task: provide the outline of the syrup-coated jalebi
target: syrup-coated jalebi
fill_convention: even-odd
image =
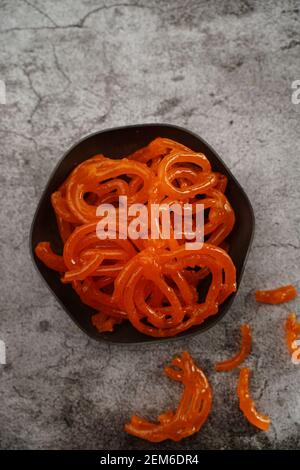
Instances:
[[[212,391],[206,377],[201,369],[196,366],[188,352],[183,352],[180,357],[174,358],[170,366],[165,367],[165,372],[168,377],[183,384],[184,390],[179,404],[176,411],[168,411],[158,416],[157,422],[153,423],[137,416],[133,416],[130,423],[125,424],[125,431],[130,434],[143,439],[153,442],[160,442],[169,439],[174,441],[178,441],[199,431],[206,421],[211,409],[212,401]]]
[[[287,285],[281,287],[269,290],[257,290],[255,293],[255,297],[257,302],[265,303],[270,304],[278,304],[286,302],[292,300],[297,296],[297,292],[296,288],[292,285]]]
[[[245,367],[240,369],[237,389],[237,393],[239,400],[239,405],[241,410],[244,414],[248,421],[254,426],[262,430],[267,431],[269,428],[271,422],[269,417],[261,414],[257,411],[254,402],[251,397],[249,389],[249,385],[250,369]]]
[[[233,369],[237,367],[244,362],[247,357],[250,354],[252,341],[251,327],[247,324],[242,324],[240,330],[241,328],[241,347],[239,351],[236,355],[229,359],[222,362],[217,363],[215,366],[215,370],[219,372],[228,371]]]
[[[157,337],[173,336],[204,321],[208,316],[216,314],[221,303],[236,289],[235,268],[231,259],[224,249],[227,244],[225,240],[231,231],[235,221],[234,212],[225,195],[227,176],[212,171],[211,164],[203,153],[193,151],[184,145],[166,138],[156,138],[149,145],[122,159],[111,159],[99,154],[80,163],[51,197],[52,206],[55,211],[59,233],[64,246],[62,256],[53,252],[48,242],[40,241],[35,250],[36,256],[48,267],[62,273],[62,283],[70,283],[83,302],[98,312],[91,320],[99,331],[112,331],[115,324],[128,320],[142,333]],[[180,206],[189,203],[192,208],[192,221],[195,227],[197,204],[202,203],[205,211],[204,228],[205,242],[201,249],[189,250],[185,245],[187,233],[180,239],[174,235],[175,225],[171,217],[170,235],[167,239],[160,236],[151,238],[150,227],[156,224],[159,234],[162,228],[162,214],[155,220],[151,213],[151,204],[163,204],[170,206],[174,203]],[[128,206],[134,203],[144,204],[148,209],[149,221],[146,236],[136,239],[132,236],[124,237],[124,227],[117,217],[116,238],[102,240],[97,235],[97,224],[104,215],[96,210],[100,204],[111,204],[118,215],[120,213],[119,196],[126,196]],[[209,290],[201,293],[200,281],[211,274]]]
[[[299,345],[297,341],[300,340],[300,323],[297,319],[296,314],[292,312],[290,312],[285,323],[286,342],[289,352],[292,354],[297,350]]]

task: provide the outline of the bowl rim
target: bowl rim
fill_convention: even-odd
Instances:
[[[181,126],[165,123],[153,123],[134,124],[112,127],[86,134],[67,149],[52,170],[45,186],[39,198],[30,227],[29,236],[29,250],[31,259],[35,269],[38,273],[43,282],[59,304],[77,326],[87,335],[96,342],[103,342],[111,345],[130,346],[145,345],[150,346],[154,344],[185,340],[206,332],[222,320],[231,307],[239,289],[253,242],[255,230],[255,217],[253,207],[247,194],[227,165],[212,146],[204,139],[194,132]],[[32,239],[35,225],[42,202],[47,195],[48,188],[52,180],[60,166],[72,150],[85,141],[98,135],[109,132],[127,129],[144,128],[149,126],[154,127],[164,127],[179,130],[196,138],[214,154],[229,174],[235,184],[243,194],[249,208],[251,232],[247,249],[239,275],[239,280],[236,291],[229,296],[227,305],[225,310],[218,315],[211,317],[211,321],[205,326],[205,321],[202,325],[201,330],[187,330],[176,336],[159,338],[155,337],[150,337],[146,340],[125,342],[127,341],[114,341],[104,335],[94,336],[81,325],[74,317],[55,292],[50,286],[42,274],[37,264]]]

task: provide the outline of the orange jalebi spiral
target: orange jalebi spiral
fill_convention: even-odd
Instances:
[[[235,268],[230,258],[223,249],[205,243],[200,250],[190,251],[182,247],[174,251],[149,249],[145,249],[128,262],[115,281],[115,288],[113,298],[118,304],[126,310],[130,321],[139,331],[150,336],[161,337],[173,336],[195,325],[202,323],[207,317],[216,313],[219,305],[236,289],[235,278]],[[209,268],[212,276],[212,280],[204,302],[198,302],[195,298],[194,286],[189,284],[185,278],[185,269],[197,267]],[[146,301],[150,293],[143,290],[146,280],[157,286],[161,294],[162,301],[159,307],[154,307]],[[171,285],[170,279],[176,284],[177,290]],[[179,272],[182,278],[177,277]]]
[[[128,196],[128,204],[139,203],[146,203],[152,180],[152,174],[148,167],[144,164],[126,159],[118,160],[105,159],[93,162],[89,165],[82,167],[80,172],[74,172],[66,184],[66,201],[71,212],[76,219],[82,223],[93,221],[98,219],[95,205],[91,205],[84,199],[84,195],[88,193],[92,193],[99,197],[96,205],[115,202],[119,196]],[[129,191],[129,184],[124,180],[119,177],[128,175],[131,176],[137,176],[143,180],[143,186],[132,195]]]
[[[137,416],[133,416],[130,422],[125,425],[125,431],[134,436],[153,442],[161,442],[168,439],[175,441],[179,441],[184,438],[192,435],[199,431],[206,421],[209,415],[212,404],[212,391],[207,379],[202,370],[196,366],[188,352],[183,352],[180,357],[174,358],[170,366],[165,367],[165,372],[168,377],[183,384],[184,390],[179,404],[176,411],[168,411],[158,416],[157,422],[153,423]]]
[[[204,321],[207,317],[216,313],[220,304],[235,290],[235,268],[229,256],[223,249],[235,222],[234,212],[225,195],[227,176],[211,170],[211,164],[203,153],[195,152],[184,145],[167,138],[157,138],[145,147],[122,159],[114,160],[99,154],[80,163],[51,197],[52,205],[56,215],[58,230],[64,246],[62,257],[53,252],[48,242],[40,242],[35,249],[36,256],[48,267],[62,273],[62,283],[70,283],[82,301],[98,312],[91,320],[99,331],[112,331],[115,324],[128,320],[142,333],[158,337],[172,336]],[[149,210],[148,239],[122,239],[119,235],[122,227],[117,225],[117,238],[100,240],[97,235],[97,224],[103,215],[98,215],[97,208],[100,204],[111,204],[119,214],[119,196],[126,196],[128,205],[138,203],[146,205]],[[195,227],[197,203],[204,204],[204,229],[205,243],[201,249],[190,251],[185,248],[186,232],[181,239],[175,237],[174,215],[171,219],[170,235],[166,239],[161,236],[163,220],[161,214],[154,220],[150,210],[151,204],[165,204],[169,211],[175,203],[182,207],[186,202],[192,206],[192,222]],[[198,283],[211,274],[210,285],[205,295]],[[150,239],[151,224],[156,224],[159,235],[158,239]]]

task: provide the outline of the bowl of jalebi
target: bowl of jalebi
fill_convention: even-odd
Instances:
[[[34,264],[49,288],[64,309],[82,330],[96,340],[124,344],[171,340],[206,331],[218,322],[229,309],[238,291],[254,232],[254,214],[249,200],[243,189],[219,156],[201,137],[181,127],[165,124],[142,124],[109,129],[97,132],[84,138],[67,151],[54,170],[41,197],[33,220],[30,237],[30,248]],[[189,230],[183,218],[187,213],[190,221]],[[164,223],[167,219],[170,223],[166,234]],[[197,224],[198,219],[202,221],[201,229]]]

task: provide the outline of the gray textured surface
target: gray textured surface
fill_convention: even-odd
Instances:
[[[176,353],[188,349],[205,369],[214,388],[214,406],[207,423],[199,434],[178,444],[161,444],[155,448],[300,448],[300,367],[292,364],[285,347],[282,326],[288,310],[297,308],[298,301],[278,307],[258,306],[253,300],[253,290],[257,287],[293,282],[300,287],[299,216],[300,105],[291,104],[291,82],[300,78],[300,2],[268,2],[240,1],[218,2],[144,0],[120,2],[105,1],[0,0],[0,78],[7,82],[7,105],[0,105],[1,251],[0,334],[7,346],[7,366],[0,365],[0,432],[1,448],[116,448],[120,449],[153,447],[122,433],[123,424],[135,412],[151,417],[177,403],[180,388],[163,377],[162,366]],[[214,328],[200,337],[152,347],[115,347],[91,342],[72,322],[57,304],[34,270],[28,255],[28,232],[35,208],[50,172],[64,151],[82,135],[108,127],[141,122],[167,122],[184,126],[199,133],[218,150],[248,193],[254,207],[257,223],[256,236],[239,294],[229,314]],[[251,386],[258,408],[271,416],[272,425],[268,433],[257,432],[247,424],[238,409],[235,395],[236,373],[215,375],[212,366],[215,361],[234,352],[239,338],[239,323],[249,321],[254,331],[253,353],[247,362],[255,371]]]

